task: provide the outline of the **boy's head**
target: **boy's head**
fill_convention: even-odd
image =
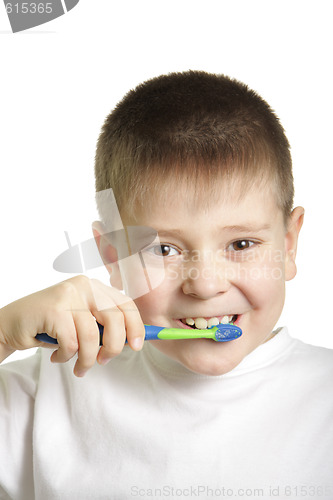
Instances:
[[[185,323],[208,321],[208,326],[213,322],[226,320],[225,316],[236,316],[236,322],[243,330],[242,338],[223,344],[207,340],[155,341],[154,346],[192,371],[208,374],[219,374],[229,372],[250,352],[269,338],[283,308],[286,280],[294,278],[297,240],[303,217],[303,209],[299,207],[293,211],[293,183],[289,145],[281,124],[265,101],[243,84],[224,76],[191,71],[162,76],[147,82],[128,93],[106,120],[97,147],[95,172],[97,191],[113,189],[124,224],[150,226],[158,232],[160,244],[145,249],[145,260],[153,269],[159,259],[164,259],[165,277],[161,285],[135,300],[145,323],[174,327],[186,327]],[[102,255],[116,255],[116,250],[97,236],[97,242]],[[117,262],[111,265],[111,283],[120,286]],[[135,273],[132,268],[126,277],[127,293],[131,296],[131,282],[135,283]],[[109,217],[105,207],[100,206],[102,220],[107,226]]]

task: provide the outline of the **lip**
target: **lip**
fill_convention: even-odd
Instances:
[[[188,329],[193,329],[188,325],[184,324],[181,320],[177,319],[173,320],[176,321],[177,324],[179,328]]]

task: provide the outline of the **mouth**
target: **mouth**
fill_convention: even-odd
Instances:
[[[236,324],[237,321],[240,315],[236,314],[231,315],[226,315],[210,317],[184,318],[177,320],[178,324],[183,328],[200,329],[207,329],[220,324]]]

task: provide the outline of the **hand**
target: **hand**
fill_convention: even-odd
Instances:
[[[50,336],[57,339],[59,347],[51,356],[51,362],[65,363],[78,353],[78,357],[74,369],[74,375],[81,377],[93,366],[96,360],[101,364],[106,364],[109,360],[122,352],[126,338],[130,347],[135,350],[141,350],[145,334],[144,326],[139,312],[135,304],[129,297],[125,297],[119,290],[109,287],[98,281],[80,275],[18,300],[0,309],[0,362],[16,350],[21,350],[39,346],[54,349],[54,346],[35,339],[36,334],[45,332]],[[96,320],[104,326],[103,341],[103,346],[99,345],[100,337]],[[99,304],[103,303],[103,310],[97,310],[96,305],[97,295]]]

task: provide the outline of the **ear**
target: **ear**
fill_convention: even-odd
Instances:
[[[106,235],[107,233],[105,227],[103,223],[99,221],[95,221],[92,225],[92,229],[93,233],[100,255],[107,270],[110,276],[110,282],[111,286],[115,287],[120,290],[124,289],[123,288],[122,283],[121,276],[118,263],[118,255],[116,247],[112,246]]]
[[[288,281],[294,278],[297,272],[295,260],[296,258],[298,238],[301,228],[303,224],[304,216],[304,207],[296,207],[291,214],[289,220],[287,231],[285,237],[285,280]]]

